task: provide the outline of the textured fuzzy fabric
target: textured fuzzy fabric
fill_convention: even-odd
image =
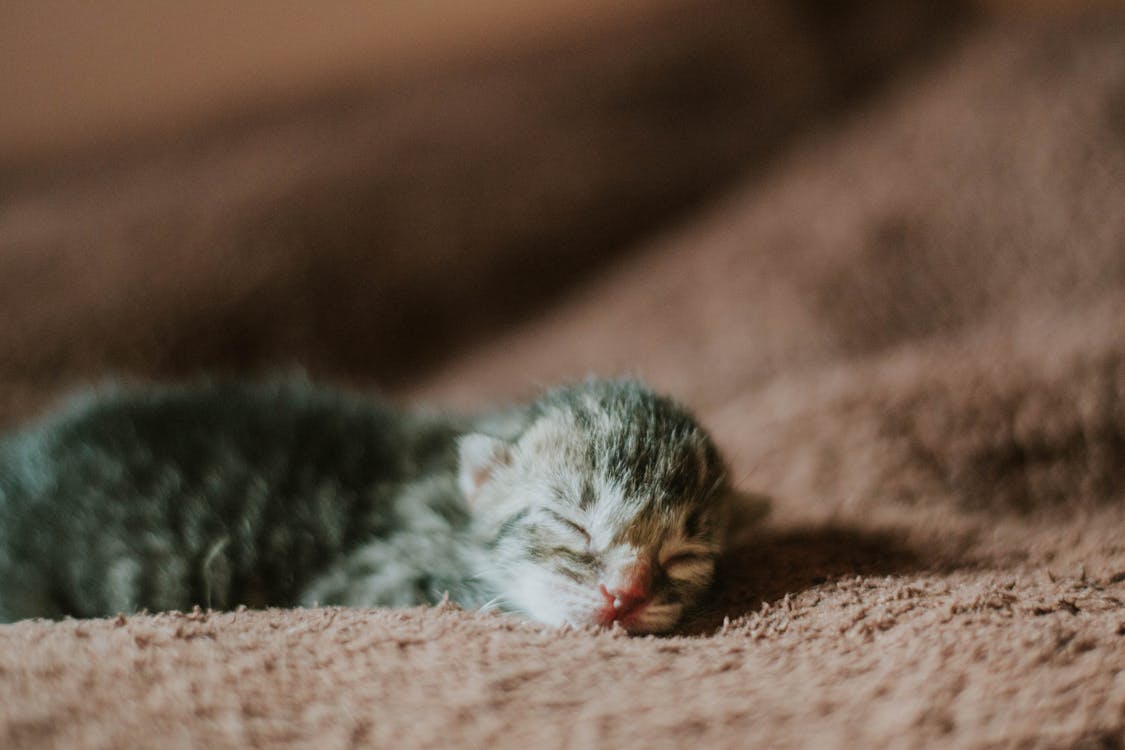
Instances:
[[[482,336],[490,313],[467,312],[473,333],[441,324],[445,344],[472,343],[409,371],[398,362],[372,375],[366,354],[347,355],[347,333],[363,316],[288,330],[302,308],[235,305],[250,288],[273,291],[356,293],[355,285],[275,265],[260,287],[239,267],[226,287],[218,251],[179,288],[175,268],[195,268],[186,240],[164,279],[149,283],[127,252],[135,241],[119,194],[27,187],[7,205],[5,268],[29,270],[36,236],[66,268],[90,227],[112,227],[119,267],[48,288],[59,299],[99,300],[87,317],[35,308],[29,292],[2,302],[26,326],[1,325],[4,415],[9,422],[36,411],[66,380],[115,367],[179,373],[192,361],[241,367],[319,352],[313,363],[393,385],[404,397],[463,406],[504,398],[587,372],[640,374],[693,406],[721,443],[744,486],[773,496],[771,519],[723,562],[715,599],[675,638],[630,638],[618,632],[560,631],[447,607],[402,611],[313,610],[143,615],[101,621],[29,622],[0,627],[0,745],[16,747],[687,747],[1121,747],[1125,742],[1125,60],[1125,16],[1112,14],[1039,26],[975,30],[839,118],[827,120],[768,165],[747,155],[745,181],[612,260],[517,325]],[[224,318],[249,322],[240,334],[272,331],[260,349],[238,350],[239,335],[222,338]],[[210,349],[186,331],[195,313],[222,344]],[[180,330],[183,354],[141,334]],[[180,179],[156,168],[132,186]],[[499,299],[496,310],[528,310],[516,296]],[[32,285],[8,274],[0,283],[17,292]],[[232,243],[229,223],[210,227]],[[139,309],[120,301],[128,288]]]

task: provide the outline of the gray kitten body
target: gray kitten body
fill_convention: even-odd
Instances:
[[[621,623],[634,633],[668,630],[709,585],[726,512],[725,470],[709,438],[681,408],[634,381],[594,381],[555,390],[526,406],[474,416],[404,411],[385,403],[293,379],[259,384],[218,382],[103,390],[78,399],[53,415],[0,441],[0,622],[32,617],[101,616],[140,610],[308,605],[405,606],[438,602],[445,594],[464,607],[499,606],[551,624]]]

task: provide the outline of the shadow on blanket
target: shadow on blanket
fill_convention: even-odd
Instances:
[[[821,526],[800,526],[793,528],[762,528],[753,539],[727,553],[719,563],[715,589],[711,598],[682,629],[684,634],[705,635],[722,629],[725,620],[735,620],[760,610],[778,605],[811,587],[858,576],[886,576],[932,569],[931,555],[924,550],[911,547],[893,532],[874,531],[846,524],[829,523]]]

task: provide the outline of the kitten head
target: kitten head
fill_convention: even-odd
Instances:
[[[460,447],[460,485],[473,512],[474,528],[489,550],[481,575],[500,593],[502,604],[545,623],[610,626],[615,621],[633,633],[667,632],[709,587],[725,533],[728,503],[725,467],[709,437],[682,408],[633,381],[594,381],[550,392],[532,406],[530,424],[513,442],[474,433],[463,437]]]

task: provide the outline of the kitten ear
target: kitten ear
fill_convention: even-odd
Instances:
[[[459,460],[458,477],[459,487],[469,504],[473,504],[480,488],[490,479],[495,470],[509,463],[511,456],[511,446],[506,441],[479,433],[471,433],[461,437],[459,441]]]
[[[758,523],[767,516],[771,509],[772,502],[770,497],[762,494],[731,490],[728,496],[729,518],[727,528],[727,548],[734,548],[745,545],[752,536]]]

